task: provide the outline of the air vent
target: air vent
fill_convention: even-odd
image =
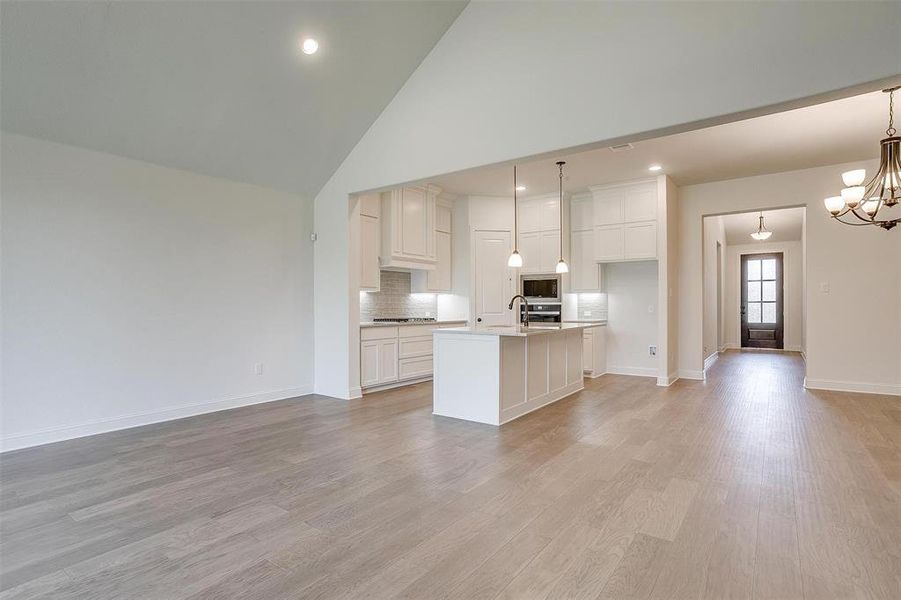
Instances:
[[[633,149],[634,145],[630,143],[626,143],[624,144],[617,145],[609,147],[612,152],[620,152]]]

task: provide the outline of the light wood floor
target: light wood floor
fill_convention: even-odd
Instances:
[[[2,457],[2,598],[166,599],[191,598],[782,598],[901,598],[901,398],[803,391],[801,362],[797,355],[729,352],[716,363],[708,382],[680,382],[667,390],[642,377],[606,376],[586,383],[586,391],[498,429],[430,415],[430,383],[386,392],[350,402],[314,397],[256,406],[7,454]]]

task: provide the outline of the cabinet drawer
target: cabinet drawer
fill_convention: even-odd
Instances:
[[[436,325],[427,324],[425,325],[417,325],[403,326],[398,328],[400,338],[409,338],[416,337],[431,336],[431,332],[436,328]]]
[[[401,359],[413,357],[432,356],[432,337],[430,336],[424,336],[412,338],[401,338],[400,343],[399,356]]]
[[[371,340],[390,339],[398,337],[398,327],[368,327],[363,329],[362,327],[360,337],[362,341]]]
[[[415,358],[403,358],[399,360],[399,372],[398,379],[402,380],[433,375],[433,357],[429,355]]]

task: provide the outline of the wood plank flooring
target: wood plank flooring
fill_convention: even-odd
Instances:
[[[706,383],[685,381],[660,389],[649,379],[613,375],[587,381],[585,391],[498,429],[430,415],[431,387],[427,382],[348,402],[313,396],[228,411],[5,454],[0,460],[0,599],[44,598],[125,599],[317,598],[506,599],[581,598],[757,598],[762,599],[901,598],[901,398],[804,391],[801,359],[792,354],[728,352],[720,357]]]

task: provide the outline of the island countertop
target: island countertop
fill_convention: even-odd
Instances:
[[[493,326],[479,326],[455,327],[436,329],[432,335],[483,335],[513,337],[525,337],[565,331],[585,329],[607,324],[606,322],[595,321],[591,322],[565,322],[561,323],[539,322],[526,327],[519,325]]]

